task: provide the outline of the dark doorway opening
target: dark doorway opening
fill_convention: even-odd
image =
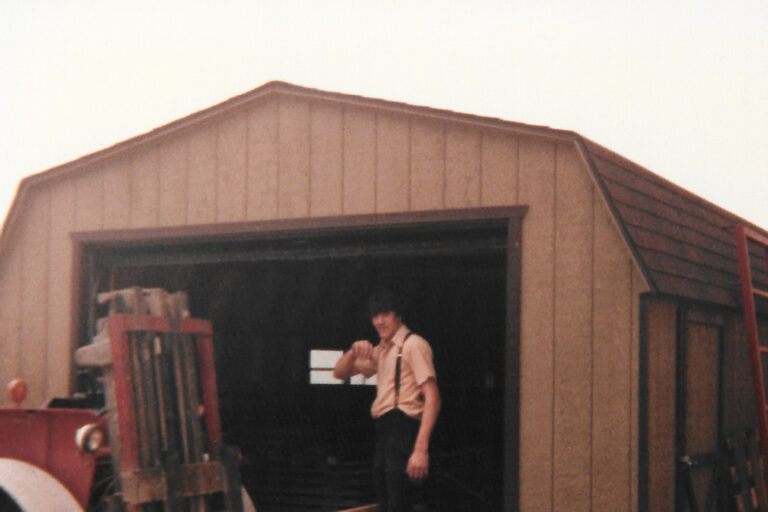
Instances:
[[[508,331],[507,222],[487,222],[474,225],[353,230],[231,241],[93,247],[89,254],[93,268],[91,290],[119,289],[131,286],[155,287],[188,292],[192,315],[213,320],[219,389],[225,441],[239,446],[243,454],[243,479],[260,512],[297,510],[330,511],[373,502],[369,468],[374,436],[368,410],[376,389],[370,385],[313,383],[313,353],[345,350],[355,339],[376,339],[365,313],[365,298],[382,285],[397,289],[408,301],[405,323],[432,343],[443,405],[432,441],[431,510],[503,510],[505,471],[505,432],[516,432],[516,427],[504,425],[509,409],[505,396],[510,357],[506,352]]]

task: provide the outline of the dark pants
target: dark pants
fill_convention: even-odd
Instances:
[[[412,452],[420,421],[411,418],[398,410],[393,410],[375,420],[376,438],[376,450],[374,462],[374,482],[381,512],[411,512],[418,485],[413,484],[405,472],[408,460]]]

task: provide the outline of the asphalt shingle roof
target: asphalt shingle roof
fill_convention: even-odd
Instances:
[[[652,286],[657,293],[736,307],[740,305],[738,282],[739,278],[733,226],[739,223],[745,223],[765,234],[765,231],[745,221],[734,214],[717,206],[588,140],[581,138],[591,164],[591,168],[599,181],[632,249]],[[768,288],[764,253],[753,248],[753,276],[756,285]],[[759,264],[761,256],[763,265]]]

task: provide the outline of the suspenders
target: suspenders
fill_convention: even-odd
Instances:
[[[394,409],[397,409],[399,404],[400,381],[401,377],[401,363],[403,351],[404,346],[407,340],[412,333],[408,332],[405,337],[401,346],[400,346],[396,361],[395,378],[395,392]]]

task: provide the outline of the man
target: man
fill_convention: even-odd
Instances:
[[[376,448],[374,464],[374,478],[381,512],[410,512],[412,487],[429,474],[429,442],[440,408],[440,399],[430,345],[425,339],[409,331],[401,317],[401,307],[396,297],[390,292],[384,291],[373,295],[368,302],[370,318],[381,340],[375,347],[369,340],[357,340],[335,364],[334,377],[344,380],[361,373],[367,378],[377,374],[377,393],[371,409],[376,431]]]

